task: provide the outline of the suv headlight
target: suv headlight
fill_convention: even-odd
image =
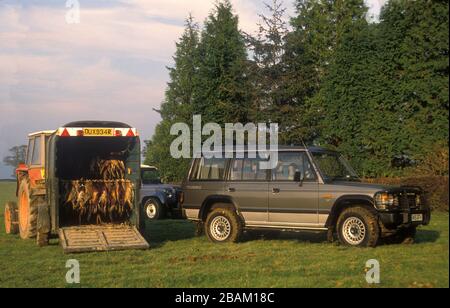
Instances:
[[[175,191],[172,189],[165,189],[164,191],[166,195],[169,199],[173,198],[175,194]]]
[[[394,205],[398,205],[398,201],[396,197],[392,194],[385,192],[380,192],[375,194],[374,198],[375,202],[375,206],[380,210],[385,210],[390,208],[394,206]]]
[[[416,205],[417,206],[421,206],[422,204],[422,196],[419,194],[416,195],[416,201],[415,199]]]

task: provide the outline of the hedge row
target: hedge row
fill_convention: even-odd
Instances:
[[[365,179],[366,182],[382,184],[389,185],[398,185],[419,186],[424,189],[427,194],[427,198],[429,202],[432,209],[435,210],[449,212],[449,176],[421,176],[419,177],[393,178],[383,178]]]

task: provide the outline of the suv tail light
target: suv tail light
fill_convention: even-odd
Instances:
[[[180,205],[183,205],[184,201],[184,192],[180,192],[179,195],[179,201]]]

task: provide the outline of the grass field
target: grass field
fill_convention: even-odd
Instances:
[[[237,244],[216,245],[208,242],[205,237],[194,237],[194,227],[187,221],[171,220],[147,224],[147,236],[152,248],[147,251],[132,251],[70,255],[64,255],[56,240],[52,240],[50,247],[38,248],[33,241],[24,241],[15,236],[8,236],[4,233],[3,220],[3,205],[6,200],[14,200],[14,183],[0,183],[0,202],[2,206],[0,240],[0,287],[71,287],[65,283],[66,270],[65,265],[68,259],[78,259],[81,267],[81,284],[76,287],[299,287],[371,287],[366,283],[364,270],[367,259],[376,259],[380,262],[381,274],[381,283],[377,287],[449,287],[449,276],[448,213],[434,213],[431,225],[420,229],[416,244],[408,246],[400,245],[386,245],[371,249],[346,248],[327,243],[323,235],[317,234],[287,234],[277,238],[262,238]]]

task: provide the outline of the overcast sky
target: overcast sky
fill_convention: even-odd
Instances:
[[[166,67],[171,65],[176,41],[182,33],[184,21],[189,12],[201,23],[212,9],[213,0],[122,0],[118,1],[80,0],[80,23],[70,25],[66,20],[67,11],[66,4],[74,0],[26,0],[18,1],[0,0],[0,178],[8,178],[12,169],[1,164],[1,160],[12,146],[26,143],[26,136],[29,132],[55,128],[72,120],[94,119],[119,120],[139,128],[142,139],[149,139],[160,117],[152,108],[158,108],[163,98],[168,78]],[[264,13],[263,1],[256,0],[232,0],[235,11],[240,16],[240,28],[248,32],[255,32],[259,13]],[[372,14],[377,14],[384,0],[367,0]],[[289,16],[294,13],[293,0],[285,0]]]

